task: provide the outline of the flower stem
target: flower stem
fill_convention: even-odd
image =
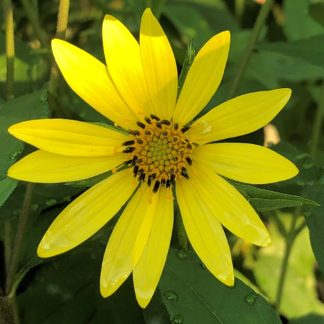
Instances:
[[[296,228],[297,224],[297,220],[300,209],[298,208],[294,214],[292,216],[291,224],[286,236],[284,254],[280,271],[279,279],[277,289],[275,303],[275,308],[279,314],[283,292],[286,276],[288,268],[288,263],[292,248],[296,238],[300,232],[304,227],[305,226],[300,226]]]
[[[6,294],[14,297],[14,293],[11,290],[14,285],[14,283],[17,271],[20,251],[22,244],[28,218],[30,212],[30,208],[34,186],[35,185],[31,183],[27,183],[25,195],[22,208],[21,214],[19,219],[17,231],[13,247],[12,255],[10,261],[8,269],[8,275],[6,283]]]
[[[315,116],[312,135],[311,142],[311,147],[310,152],[312,157],[315,158],[316,156],[317,151],[320,137],[321,133],[322,124],[324,116],[324,81],[323,79],[322,84],[322,85],[320,89],[320,97]]]
[[[12,99],[14,96],[14,69],[15,53],[14,32],[13,9],[11,0],[4,0],[4,7],[5,23],[6,45],[6,57],[7,65],[6,88],[6,100]]]
[[[65,39],[68,20],[70,0],[60,0],[59,4],[57,25],[55,38],[56,37],[61,39]],[[60,75],[59,70],[54,60],[51,67],[51,71],[49,84],[48,88],[49,96],[49,104],[54,107],[56,106],[55,101],[56,96],[57,98],[57,92]]]
[[[46,33],[40,24],[39,20],[38,11],[34,4],[31,1],[27,0],[21,0],[25,13],[33,28],[35,34],[38,39],[43,47],[47,47],[48,45],[48,38]]]
[[[260,10],[258,15],[250,37],[246,48],[242,56],[237,72],[235,76],[232,84],[230,88],[228,97],[231,98],[235,95],[237,89],[241,79],[244,74],[252,54],[255,45],[258,40],[261,30],[265,23],[269,13],[271,11],[274,0],[267,0]]]

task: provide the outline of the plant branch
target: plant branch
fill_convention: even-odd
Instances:
[[[6,58],[7,64],[6,87],[6,100],[12,99],[14,96],[14,70],[15,54],[14,31],[13,11],[12,0],[4,0],[5,31],[6,45]]]
[[[314,122],[312,135],[310,152],[312,157],[315,158],[316,156],[317,151],[320,137],[321,134],[322,124],[324,116],[324,81],[323,79],[322,84],[322,85],[320,89],[320,97],[318,105],[316,111]]]
[[[236,74],[235,75],[233,82],[230,88],[228,98],[232,98],[235,94],[239,84],[244,74],[249,62],[254,49],[255,45],[259,39],[260,33],[272,8],[274,0],[267,0],[260,10],[258,15],[250,37],[246,48],[243,54]]]

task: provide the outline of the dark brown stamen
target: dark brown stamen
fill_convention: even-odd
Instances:
[[[151,114],[150,117],[155,120],[158,121],[160,121],[160,118],[157,116],[153,114]]]
[[[129,140],[125,142],[121,145],[125,146],[129,146],[135,144],[135,141],[133,140]]]
[[[153,192],[156,193],[158,190],[160,186],[160,181],[157,180],[157,182],[156,180],[153,188]]]
[[[190,157],[186,157],[186,160],[189,165],[192,165],[192,159]]]
[[[145,129],[146,126],[144,126],[146,125],[141,122],[139,121],[138,120],[136,124],[143,129]]]

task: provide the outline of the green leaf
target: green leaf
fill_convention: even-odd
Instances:
[[[64,255],[53,259],[33,269],[33,275],[25,278],[21,285],[24,289],[18,294],[17,301],[21,319],[23,319],[24,324],[49,324],[66,323],[73,324],[90,323],[94,324],[109,323],[124,323],[145,324],[142,311],[136,302],[132,283],[130,279],[112,296],[105,299],[100,295],[99,288],[99,277],[102,258],[104,251],[104,245],[100,245],[96,242],[89,242]],[[45,217],[50,215],[42,215]]]
[[[7,130],[10,125],[26,120],[33,119],[45,118],[49,116],[49,113],[47,99],[46,90],[40,90],[33,93],[10,100],[0,105],[0,141],[1,145],[0,158],[0,179],[6,177],[6,173],[9,166],[13,164],[22,152],[24,147],[23,143],[9,134]]]
[[[315,21],[309,16],[308,10],[312,0],[285,0],[284,3],[284,10],[286,18],[285,23],[283,26],[285,34],[289,40],[297,40],[320,34],[324,32],[323,27]]]
[[[311,208],[305,213],[307,217],[306,218],[307,225],[310,233],[311,244],[316,258],[321,269],[324,274],[324,248],[323,250],[324,244],[324,220],[323,207],[321,208]],[[308,195],[316,199],[320,202],[321,206],[324,206],[324,184],[319,184],[308,189]]]
[[[40,87],[40,85],[47,81],[50,67],[50,60],[48,60],[47,53],[38,53],[25,43],[18,38],[15,38],[15,68],[14,72],[15,88],[15,95],[18,96],[31,92]],[[4,92],[6,88],[4,85],[6,80],[6,64],[5,41],[5,36],[0,33],[0,97],[4,98],[5,94]]]
[[[0,180],[0,207],[4,204],[16,187],[18,183],[16,180],[8,178],[4,178],[6,179]]]
[[[290,321],[289,320],[289,324],[324,324],[324,316],[322,316],[314,314],[310,314],[299,318],[296,318]]]
[[[282,208],[293,207],[298,207],[306,205],[313,206],[319,206],[319,204],[309,199],[304,198],[296,195],[292,195],[274,191],[259,188],[249,185],[238,183],[234,183],[235,186],[248,200],[259,212],[264,212],[278,209]]]
[[[324,314],[324,306],[317,298],[315,277],[313,271],[315,264],[315,259],[309,241],[307,229],[303,229],[299,234],[294,243],[289,260],[289,264],[286,277],[281,306],[280,310],[283,315],[288,318],[292,318],[305,315],[311,312],[320,314]],[[258,255],[253,270],[257,283],[260,288],[268,297],[271,302],[275,301],[278,284],[284,249],[284,240],[274,223],[270,220],[268,227],[272,240],[272,245],[266,248],[258,249]],[[286,230],[290,227],[291,217],[297,217],[286,213],[279,215],[280,219]]]
[[[319,45],[324,43],[324,34],[321,34],[305,39],[289,42],[281,42],[265,43],[260,45],[259,48],[263,50],[280,53],[294,58],[299,58],[306,62],[319,66],[323,68],[324,66],[324,47]]]
[[[171,248],[162,277],[159,284],[159,288],[162,293],[165,303],[173,323],[184,323],[188,324],[205,323],[236,323],[245,324],[256,323],[260,324],[265,323],[282,323],[270,305],[263,298],[237,279],[234,287],[227,287],[221,283],[209,273],[194,254],[172,249]]]
[[[312,4],[311,5],[309,8],[309,13],[310,15],[315,21],[323,26],[324,26],[324,18],[323,20],[324,14],[324,4],[323,0],[319,0],[323,2],[320,2]]]

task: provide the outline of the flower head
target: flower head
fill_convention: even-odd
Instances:
[[[291,162],[273,151],[257,145],[237,143],[214,143],[221,140],[250,133],[266,125],[285,105],[291,94],[290,89],[279,89],[242,95],[213,108],[199,119],[194,119],[215,93],[222,78],[229,50],[230,33],[226,31],[215,35],[200,49],[191,66],[181,91],[178,96],[178,77],[175,59],[167,38],[150,9],[146,9],[142,17],[139,43],[121,22],[108,14],[103,21],[103,41],[106,65],[80,49],[62,40],[53,39],[52,47],[55,59],[67,83],[82,99],[107,118],[114,122],[115,128],[109,128],[79,121],[60,119],[46,119],[23,122],[9,127],[10,134],[40,149],[21,159],[9,169],[8,174],[12,178],[41,183],[55,183],[85,179],[112,170],[112,175],[86,191],[65,208],[48,229],[38,247],[38,256],[47,258],[68,251],[81,243],[98,231],[126,204],[124,209],[109,239],[102,263],[100,286],[102,295],[106,297],[114,293],[132,272],[137,300],[142,307],[146,307],[152,297],[160,278],[170,245],[175,200],[179,206],[186,232],[193,248],[211,273],[226,285],[234,285],[232,259],[222,225],[239,237],[259,246],[267,246],[271,241],[265,226],[249,203],[225,178],[253,184],[262,184],[284,180],[295,176],[298,170]]]

